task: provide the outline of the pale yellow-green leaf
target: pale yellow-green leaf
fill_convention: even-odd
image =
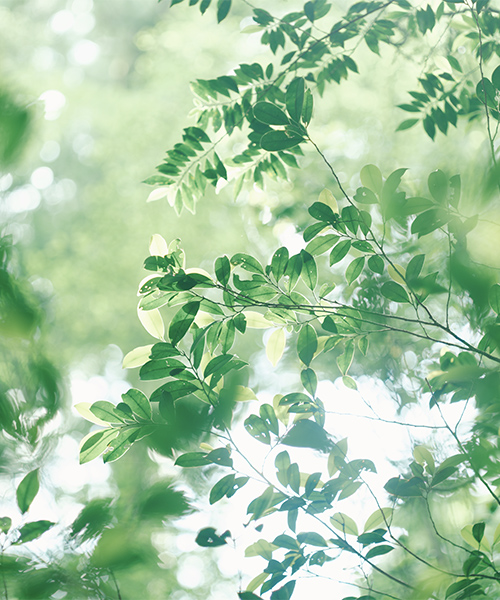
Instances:
[[[416,445],[413,451],[413,455],[416,462],[422,465],[427,464],[428,466],[428,470],[432,475],[435,471],[435,463],[432,455],[426,447],[421,445]]]
[[[275,368],[283,355],[286,344],[286,337],[285,332],[281,327],[272,333],[269,337],[266,346],[266,355],[268,359]]]
[[[252,389],[241,385],[237,385],[233,387],[235,388],[231,388],[231,399],[236,402],[243,402],[257,400],[257,396],[255,394]]]
[[[269,576],[271,574],[265,573],[261,573],[252,579],[247,586],[246,591],[253,592],[260,586],[262,585]]]
[[[309,473],[305,473],[301,472],[299,473],[300,481],[300,485],[301,487],[305,487],[305,485],[310,475]],[[322,480],[319,480],[314,489],[318,488],[323,487],[324,483]]]
[[[482,539],[479,545],[472,533],[473,525],[467,525],[461,530],[461,534],[466,543],[468,544],[476,550],[478,550],[489,553],[491,552],[491,546],[485,535]]]
[[[147,332],[154,337],[163,341],[165,332],[163,320],[160,313],[158,309],[154,309],[150,311],[143,311],[142,309],[138,309],[138,316],[141,323]]]
[[[200,274],[208,278],[213,280],[212,276],[204,269],[195,267],[191,267],[184,270],[187,274],[192,273]]]
[[[250,557],[261,556],[267,560],[272,560],[272,552],[277,549],[277,547],[264,539],[261,539],[256,542],[245,549],[245,557]]]
[[[151,353],[152,345],[151,343],[150,345],[142,346],[136,348],[132,350],[126,354],[123,360],[122,367],[125,369],[133,368],[141,366],[147,362]]]
[[[146,201],[149,202],[153,202],[161,199],[170,194],[169,193],[170,188],[165,186],[154,189],[150,193]]]
[[[259,25],[249,25],[240,30],[240,33],[249,34],[255,33],[263,31],[263,27]]]
[[[198,312],[195,317],[194,321],[196,325],[201,328],[206,326],[213,322],[214,321],[214,317],[208,313],[204,311],[198,311]]]
[[[207,443],[202,442],[202,443],[199,444],[199,448],[204,451],[206,452],[210,452],[214,450],[214,447]]]
[[[493,538],[493,548],[500,540],[500,523],[495,530]]]
[[[288,410],[286,406],[281,406],[279,403],[283,396],[282,394],[276,394],[273,399],[273,407],[276,415],[279,420],[287,427],[289,420],[289,415]]]
[[[344,513],[338,512],[333,515],[330,519],[332,526],[340,532],[352,535],[358,535],[358,528],[354,520]]]
[[[164,256],[168,254],[168,245],[164,238],[159,234],[153,234],[150,241],[149,247],[149,251],[151,256]]]
[[[109,423],[105,422],[94,415],[90,410],[92,403],[88,402],[81,402],[74,405],[74,409],[84,418],[89,421],[100,426],[109,427]],[[95,431],[91,432],[95,434]]]
[[[389,276],[397,283],[404,285],[406,284],[404,277],[406,276],[406,271],[401,265],[397,264],[391,265],[390,263],[387,268]]]
[[[393,513],[393,509],[389,507],[383,507],[385,508],[378,509],[368,517],[364,526],[364,532],[366,532],[376,528],[380,525],[384,524],[386,527],[386,522],[390,524],[392,519]]]
[[[378,194],[382,190],[383,182],[382,175],[379,169],[374,164],[365,165],[361,170],[360,175],[361,182],[363,186],[369,189]]]
[[[334,213],[338,213],[339,212],[338,208],[338,204],[332,192],[329,189],[325,188],[319,193],[318,201],[327,205],[331,208]]]
[[[266,329],[272,327],[272,323],[269,322],[261,313],[254,311],[246,310],[241,312],[245,316],[247,325],[248,328],[261,329]]]

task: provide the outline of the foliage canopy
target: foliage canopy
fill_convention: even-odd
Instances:
[[[259,35],[266,52],[262,61],[237,65],[231,73],[194,82],[196,124],[188,126],[146,183],[156,186],[148,200],[166,199],[177,212],[194,210],[211,186],[218,188],[233,180],[235,199],[254,186],[301,184],[306,169],[326,168],[330,184],[308,201],[308,218],[297,223],[303,237],[299,246],[281,245],[268,258],[243,252],[217,257],[211,272],[188,264],[179,239],[168,243],[158,234],[153,235],[144,267],[149,273],[139,284],[139,320],[156,343],[130,350],[123,366],[138,369],[140,381],[153,382],[153,392],[131,388],[117,404],[101,401],[78,406],[81,415],[100,426],[81,441],[80,460],[83,464],[102,455],[105,462],[118,460],[137,442],[175,460],[176,467],[221,473],[209,492],[208,503],[236,503],[250,488],[246,526],[253,525],[257,539],[244,550],[247,557],[260,556],[266,565],[237,593],[242,600],[291,598],[307,588],[309,577],[339,579],[338,563],[356,573],[357,598],[461,599],[499,595],[499,573],[496,563],[500,528],[495,514],[500,504],[498,450],[500,371],[500,289],[497,256],[471,252],[470,239],[479,232],[487,246],[488,219],[497,204],[500,179],[495,141],[500,120],[499,11],[489,0],[459,0],[418,6],[404,0],[354,2],[343,12],[325,0],[314,0],[280,16],[246,3],[252,20],[246,32]],[[424,181],[413,181],[403,166],[386,173],[372,162],[348,179],[340,175],[314,130],[315,106],[331,86],[342,85],[364,68],[357,55],[364,46],[384,60],[383,47],[403,56],[414,53],[428,39],[431,46],[417,77],[398,108],[412,117],[393,125],[402,137],[416,125],[437,144],[463,121],[480,123],[490,153],[484,175],[471,183],[439,164]],[[360,456],[353,454],[335,422],[337,407],[324,383],[332,382],[339,398],[361,397],[371,412],[363,418],[413,431],[411,455],[398,462],[398,475],[386,478],[370,447]],[[267,390],[259,364],[246,350],[245,339],[261,329],[268,361],[287,375],[264,403],[253,388]],[[195,537],[199,546],[215,549],[239,538],[208,523]],[[241,7],[227,0],[188,2],[203,13],[214,10],[219,23]],[[38,483],[35,470],[24,478],[17,490],[19,508],[24,513],[36,494]],[[388,420],[380,415],[381,398],[391,398],[395,410]],[[106,520],[96,551],[106,566]],[[20,532],[22,542],[42,534],[50,524]],[[417,405],[423,422],[416,423],[408,416]],[[247,451],[243,436],[252,437],[256,450]],[[280,532],[268,535],[270,521]]]

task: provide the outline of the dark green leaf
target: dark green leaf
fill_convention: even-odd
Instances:
[[[405,289],[399,284],[393,281],[389,281],[384,283],[381,288],[381,292],[383,296],[392,301],[400,303],[409,303],[410,301],[407,293]]]
[[[297,134],[288,134],[287,132],[279,130],[274,130],[264,134],[260,141],[261,147],[265,150],[271,152],[286,150],[295,147],[303,141],[304,137]]]
[[[16,491],[17,503],[20,509],[23,514],[27,512],[39,490],[39,484],[38,469],[35,469],[27,474],[22,480],[18,486]]]
[[[234,474],[229,474],[224,477],[215,484],[212,488],[210,492],[209,499],[210,504],[214,504],[223,498],[228,492],[232,490],[234,484],[235,476]]]
[[[395,549],[391,546],[387,545],[378,545],[380,546],[376,546],[368,551],[365,558],[369,559],[373,558],[373,557],[389,553],[390,552]]]
[[[199,309],[200,305],[200,301],[191,301],[184,305],[174,316],[169,327],[169,337],[172,344],[176,345],[186,334],[193,322]]]
[[[447,197],[448,185],[448,179],[442,171],[436,170],[429,175],[428,180],[428,184],[429,190],[432,196],[438,203],[443,204],[445,203]]]
[[[352,363],[353,358],[354,354],[354,342],[350,339],[345,343],[345,348],[343,353],[337,357],[337,364],[342,375],[346,375]]]
[[[276,435],[279,435],[279,424],[274,409],[270,404],[264,404],[260,406],[259,412],[260,416],[266,425],[269,431]]]
[[[368,260],[368,265],[371,270],[376,273],[381,274],[383,273],[384,269],[384,263],[383,258],[377,255],[373,255],[375,256],[371,256]]]
[[[279,281],[284,274],[288,263],[289,253],[286,247],[282,247],[275,251],[271,261],[271,270],[276,280]]]
[[[420,214],[416,217],[411,226],[411,233],[420,235],[419,237],[426,235],[448,223],[451,217],[449,213],[442,209],[431,209]]]
[[[484,536],[485,527],[485,523],[484,522],[480,522],[475,524],[474,524],[472,528],[472,534],[475,540],[479,543],[480,543]]]
[[[318,347],[317,335],[315,329],[310,324],[306,323],[302,327],[297,340],[297,350],[300,360],[308,367]]]
[[[216,534],[216,530],[212,527],[208,527],[201,530],[198,534],[195,541],[199,546],[206,547],[216,547],[221,546],[227,544],[226,539],[232,535],[227,531],[220,535],[220,536]]]
[[[331,207],[324,203],[320,202],[315,202],[309,207],[308,211],[310,215],[314,218],[319,221],[330,223],[335,222],[336,218],[337,218]]]
[[[331,234],[316,237],[309,242],[306,247],[306,251],[313,256],[320,255],[329,250],[339,239],[337,235]]]
[[[253,110],[255,118],[264,123],[270,125],[288,125],[289,120],[284,111],[274,104],[269,102],[257,102],[254,107]]]
[[[177,458],[174,464],[177,466],[188,468],[189,467],[198,467],[207,465],[212,463],[207,457],[205,453],[199,452],[191,452],[182,455]]]
[[[303,78],[299,77],[293,80],[288,86],[285,99],[287,111],[291,118],[298,123],[301,117],[304,102],[305,88],[305,83]]]
[[[38,538],[56,523],[46,520],[40,520],[38,521],[30,522],[21,527],[19,531],[20,533],[20,537],[15,543],[18,544],[25,543]]]
[[[312,255],[308,252],[302,249],[300,253],[302,258],[302,270],[301,274],[304,282],[310,290],[314,290],[317,283],[318,275],[316,263]]]
[[[249,434],[259,441],[265,444],[270,445],[270,436],[269,429],[265,421],[261,418],[256,415],[251,415],[245,420],[244,424],[245,428]]]
[[[231,270],[230,264],[229,260],[227,256],[221,256],[216,259],[214,268],[217,279],[223,286],[227,286],[230,278]]]
[[[408,282],[418,278],[421,272],[424,263],[425,257],[424,253],[413,257],[408,264],[406,271],[406,278]]]
[[[500,284],[494,284],[489,291],[488,298],[490,306],[494,312],[500,315]]]
[[[326,452],[331,448],[332,443],[324,429],[314,421],[302,419],[296,423],[281,440],[283,444],[296,447],[310,448]]]
[[[217,13],[217,19],[218,23],[225,19],[229,12],[231,7],[231,0],[218,0]]]
[[[332,250],[330,257],[330,265],[335,264],[341,260],[346,256],[349,251],[351,247],[351,240],[343,240],[338,243]]]
[[[354,282],[361,273],[363,269],[365,261],[365,257],[358,257],[351,262],[348,266],[345,273],[347,283],[350,285]]]

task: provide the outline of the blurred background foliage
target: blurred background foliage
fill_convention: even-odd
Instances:
[[[0,0],[0,264],[0,415],[3,434],[0,440],[1,499],[18,527],[22,521],[15,506],[15,486],[32,468],[41,467],[42,491],[32,506],[36,517],[57,520],[50,542],[3,563],[11,598],[48,598],[62,588],[72,597],[116,598],[113,580],[115,571],[125,598],[163,598],[205,598],[211,586],[213,599],[224,597],[224,579],[236,573],[221,573],[211,553],[198,560],[195,545],[178,540],[172,518],[191,511],[183,491],[173,487],[168,467],[144,448],[136,447],[114,467],[94,464],[76,468],[79,439],[88,431],[70,409],[75,400],[115,399],[128,388],[121,367],[122,355],[132,348],[151,341],[135,317],[137,284],[144,274],[142,266],[151,233],[160,232],[166,239],[181,238],[190,265],[210,269],[215,256],[244,250],[267,260],[276,240],[291,240],[307,219],[307,208],[328,181],[328,174],[307,154],[291,182],[269,183],[265,190],[251,189],[233,201],[231,185],[216,194],[208,190],[195,215],[177,215],[163,202],[145,204],[149,190],[141,183],[179,137],[193,100],[188,81],[225,74],[239,62],[259,61],[263,51],[257,36],[238,33],[248,22],[247,6],[237,3],[229,18],[217,26],[214,15],[144,0],[96,2],[89,0]],[[489,159],[482,123],[462,121],[437,145],[415,128],[400,136],[393,129],[405,117],[398,108],[423,68],[421,57],[433,61],[432,40],[428,51],[384,47],[382,60],[367,49],[359,49],[360,75],[328,90],[318,103],[311,131],[349,189],[356,189],[360,167],[375,158],[384,174],[402,166],[411,168],[413,186],[422,188],[430,170],[438,166],[450,175],[460,170],[472,214],[485,194],[477,194],[483,183],[477,176]],[[499,258],[491,248],[499,231],[491,225],[477,235],[476,250],[487,271]],[[286,0],[271,0],[265,8],[278,14],[288,7]],[[197,581],[181,575],[188,562],[200,574]],[[93,552],[95,539],[104,526],[109,527]],[[190,488],[201,489],[205,482],[192,479]],[[262,345],[257,336],[248,356]],[[336,0],[333,7],[341,12],[344,2]]]

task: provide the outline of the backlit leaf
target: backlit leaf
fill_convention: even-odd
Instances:
[[[266,355],[268,359],[274,367],[277,365],[283,354],[286,344],[286,335],[284,329],[281,328],[276,330],[270,335],[266,345]]]

